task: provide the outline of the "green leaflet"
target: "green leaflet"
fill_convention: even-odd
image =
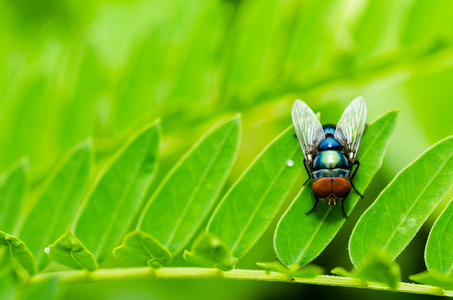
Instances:
[[[282,264],[278,261],[269,262],[257,263],[258,266],[264,269],[269,273],[272,271],[281,273],[286,274],[290,277],[307,278],[312,278],[322,274],[325,272],[323,268],[319,266],[311,264],[306,265],[301,268],[293,267],[295,268],[289,268]]]
[[[274,235],[274,247],[278,257],[285,265],[299,267],[311,261],[319,255],[330,242],[339,230],[345,221],[340,207],[330,207],[324,203],[319,203],[314,212],[307,217],[305,213],[312,208],[315,201],[311,187],[308,183],[302,190],[282,217],[279,222]],[[381,165],[388,142],[396,123],[397,111],[391,111],[369,125],[364,133],[357,158],[360,162],[360,167],[354,179],[354,184],[359,191],[363,193]],[[353,189],[344,202],[346,213],[349,215],[360,198]]]
[[[88,181],[90,173],[90,154],[91,142],[83,142],[74,149],[50,181],[46,188],[33,207],[22,226],[19,236],[26,243],[28,248],[33,254],[38,264],[39,269],[42,269],[50,262],[44,252],[44,248],[54,241],[66,231],[72,224],[75,214]]]
[[[68,230],[64,235],[59,238],[54,244],[50,245],[46,251],[48,255],[51,260],[74,269],[84,269],[90,271],[95,271],[97,268],[97,263],[95,258],[93,254]]]
[[[29,274],[32,275],[36,273],[37,269],[36,262],[32,254],[28,249],[24,243],[16,237],[8,234],[4,232],[0,231],[0,248],[6,247],[14,262],[18,264],[22,268]]]
[[[385,251],[394,260],[412,239],[445,194],[453,182],[453,137],[449,137],[435,144],[412,163],[398,174],[360,218],[353,231],[349,243],[349,254],[354,265],[358,266],[370,251]]]
[[[234,258],[230,250],[226,244],[221,240],[208,232],[204,232],[200,235],[199,235],[192,245],[191,251],[185,251],[184,255],[184,259],[195,264],[201,265],[209,267],[215,267],[221,270],[226,271],[232,270],[239,259]]]
[[[367,281],[374,281],[383,283],[387,285],[392,288],[396,288],[399,281],[401,281],[401,271],[399,265],[384,253],[375,253],[372,257],[365,259],[364,263],[358,268],[356,274],[355,272],[355,277]]]
[[[332,270],[331,273],[342,276],[358,278],[364,281],[371,281],[383,283],[387,285],[392,288],[396,288],[399,281],[401,281],[401,271],[399,265],[390,258],[386,253],[380,252],[371,253],[358,268],[359,269],[354,269],[350,272],[347,271],[340,267],[337,267]]]
[[[240,135],[240,118],[236,116],[214,127],[203,136],[173,168],[162,182],[148,203],[140,219],[137,229],[151,235],[174,255],[181,251],[199,227],[211,208],[227,177],[235,159],[239,145]],[[141,264],[145,264],[154,257],[150,256],[143,259]],[[140,252],[144,251],[136,249]]]
[[[444,274],[438,273],[434,271],[425,271],[423,272],[409,276],[409,279],[419,283],[435,286],[442,288],[442,289],[453,290],[453,276],[448,276]]]
[[[451,200],[433,226],[429,235],[425,251],[425,261],[428,271],[410,276],[411,280],[422,283],[441,287],[447,289],[453,289],[453,244],[451,239],[451,235],[453,231],[453,200]]]
[[[114,249],[113,253],[116,258],[136,264],[145,266],[160,267],[160,265],[168,265],[172,262],[172,257],[171,253],[154,238],[150,235],[141,231],[137,230],[127,234],[122,245]]]
[[[138,132],[120,150],[110,166],[100,176],[96,184],[89,195],[85,205],[75,226],[75,235],[95,257],[99,262],[112,251],[118,241],[128,228],[135,212],[155,172],[157,161],[157,154],[159,142],[159,122],[154,122]]]
[[[451,201],[439,217],[433,226],[429,235],[425,251],[425,260],[428,271],[453,276],[453,242],[452,238],[453,230],[453,201]]]
[[[1,175],[0,196],[0,230],[14,234],[16,229],[20,213],[22,209],[25,189],[26,173],[29,167],[27,159],[22,159],[19,163],[13,166]]]
[[[341,267],[335,267],[335,268],[331,270],[331,273],[339,276],[348,277],[354,277],[353,271],[350,272],[345,269]]]
[[[229,248],[235,258],[241,258],[257,242],[268,226],[303,169],[303,160],[299,145],[294,135],[294,128],[290,126],[267,146],[229,190],[215,211],[208,224],[207,231],[221,239]]]

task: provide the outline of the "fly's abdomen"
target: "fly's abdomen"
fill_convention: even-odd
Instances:
[[[314,162],[313,165],[313,170],[330,169],[338,169],[336,168],[345,169],[349,169],[349,166],[346,158],[343,154],[338,151],[333,150],[329,150],[327,151],[323,151],[316,157]]]
[[[321,198],[324,201],[330,205],[336,205],[340,201],[347,197],[349,193],[351,188],[351,184],[347,179],[340,177],[335,177],[333,178],[322,178],[314,183],[312,187],[313,191],[317,197]]]

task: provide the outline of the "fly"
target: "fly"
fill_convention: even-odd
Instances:
[[[344,208],[344,200],[350,192],[351,186],[363,199],[363,197],[357,190],[352,182],[360,164],[356,157],[359,147],[361,138],[365,129],[367,109],[364,99],[362,97],[358,97],[351,102],[344,112],[337,125],[329,124],[322,126],[313,111],[301,100],[296,100],[293,105],[292,110],[292,117],[296,135],[299,141],[304,157],[304,165],[309,177],[304,185],[311,179],[313,180],[312,188],[316,201],[312,209],[306,213],[308,215],[314,211],[320,199],[329,205],[334,205],[341,203],[343,214],[347,218]],[[353,171],[352,173],[353,166],[356,166]]]

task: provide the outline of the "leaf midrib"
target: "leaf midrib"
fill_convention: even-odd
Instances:
[[[81,264],[77,258],[76,259],[75,253],[72,249],[70,253],[70,254],[73,260],[81,269],[85,269],[86,271],[86,269],[82,264],[82,262]]]
[[[64,204],[68,201],[60,201],[56,211],[55,212],[56,217],[52,219],[50,226],[47,228],[49,228],[42,239],[38,249],[42,248],[43,246],[49,238],[49,236],[53,236],[53,235],[56,231],[62,229],[60,228],[56,228],[55,224],[59,222],[60,220],[60,213],[63,208],[65,205]],[[71,172],[70,179],[71,184],[66,186],[62,195],[63,195],[62,199],[67,199],[67,195],[73,190],[74,186],[74,182],[78,179],[78,175],[81,170],[83,166],[83,162],[78,164],[77,172]],[[40,262],[43,255],[41,253],[42,251],[37,250],[39,251],[37,256],[36,259],[38,263]]]
[[[168,250],[168,246],[170,243],[177,230],[180,226],[184,218],[187,213],[190,206],[198,192],[200,187],[205,179],[206,176],[211,169],[211,167],[213,164],[217,159],[230,134],[234,127],[230,127],[228,131],[224,136],[223,141],[222,139],[221,145],[215,153],[215,154],[209,162],[207,167],[203,172],[200,183],[194,190],[190,197],[189,201],[187,201],[181,216],[177,219],[177,222],[169,236],[164,244],[164,245]]]
[[[255,208],[247,222],[245,226],[236,240],[231,249],[231,253],[235,251],[238,245],[238,244],[245,234],[252,221],[260,208],[271,189],[275,184],[277,180],[280,176],[283,171],[287,168],[286,164],[282,164],[282,168],[279,170],[277,174],[271,182],[259,201],[258,205]],[[299,145],[296,146],[294,150],[290,153],[289,157],[293,156],[295,152],[299,150]]]
[[[101,254],[106,242],[107,238],[109,237],[112,230],[115,222],[124,203],[128,196],[131,189],[135,184],[135,180],[138,174],[142,167],[142,163],[148,151],[148,147],[151,142],[154,135],[151,134],[147,141],[145,150],[143,152],[141,157],[140,162],[134,172],[132,178],[127,185],[121,197],[116,210],[115,210],[110,222],[106,231],[104,231],[101,243],[99,243],[95,251],[93,251],[93,255],[96,257]]]
[[[421,193],[417,196],[416,200],[412,202],[412,204],[407,212],[404,216],[403,221],[401,221],[392,233],[383,248],[385,250],[388,246],[392,240],[398,230],[407,218],[407,217],[412,210],[418,202],[423,194],[425,193],[428,188],[437,177],[439,173],[440,173],[452,156],[453,154],[452,155],[451,153],[438,170],[433,177],[429,180],[428,184],[426,184]],[[362,242],[362,248],[363,246],[363,240]]]
[[[324,221],[330,213],[332,209],[332,206],[329,206],[329,207],[321,220],[319,224],[314,232],[306,245],[302,251],[298,256],[296,262],[298,265],[302,257],[305,253],[307,249],[308,248],[315,237],[324,223]]]

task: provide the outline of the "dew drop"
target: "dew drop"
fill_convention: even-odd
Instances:
[[[290,167],[294,166],[294,161],[290,159],[287,160],[287,165]]]
[[[44,250],[45,253],[49,253],[50,252],[50,248],[48,247],[47,246]]]

